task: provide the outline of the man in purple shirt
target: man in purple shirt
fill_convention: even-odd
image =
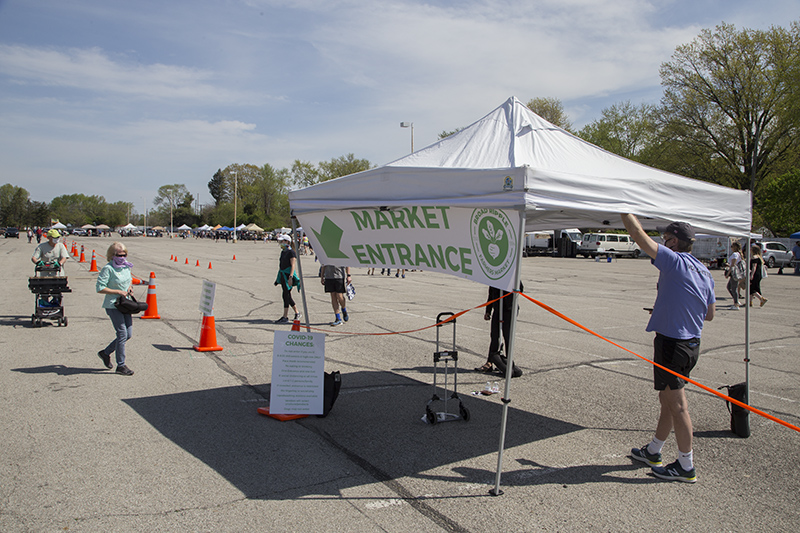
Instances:
[[[687,378],[699,356],[700,337],[704,321],[713,319],[715,311],[714,282],[707,268],[690,253],[695,237],[693,228],[685,222],[673,222],[663,230],[664,244],[660,245],[647,235],[636,217],[630,214],[622,214],[622,220],[632,238],[651,259],[653,264],[659,271],[656,301],[646,331],[655,331],[654,350],[654,362]],[[654,367],[654,388],[659,391],[661,410],[655,434],[651,442],[641,448],[631,449],[631,458],[650,465],[655,476],[662,479],[694,483],[696,479],[696,471],[693,464],[692,427],[684,388],[686,381],[658,367]],[[678,460],[666,466],[662,466],[661,449],[673,428],[679,452]]]

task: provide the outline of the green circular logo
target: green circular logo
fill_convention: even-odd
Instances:
[[[518,245],[515,226],[504,211],[490,208],[482,208],[473,210],[470,227],[473,248],[477,261],[485,275],[492,280],[500,279],[513,269]]]

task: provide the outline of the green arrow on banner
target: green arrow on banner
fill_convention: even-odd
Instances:
[[[321,232],[318,232],[312,228],[314,234],[318,240],[328,258],[350,258],[340,250],[341,239],[344,231],[340,228],[326,216],[321,227]]]

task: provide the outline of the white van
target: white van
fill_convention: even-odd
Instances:
[[[605,254],[612,252],[618,256],[628,255],[631,257],[639,257],[641,250],[629,235],[625,234],[599,233],[588,233],[583,235],[581,242],[578,247],[578,253],[586,257],[595,257],[600,254]]]

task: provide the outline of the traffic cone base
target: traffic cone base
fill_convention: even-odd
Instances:
[[[146,319],[159,319],[161,318],[158,312],[157,298],[155,288],[155,273],[151,271],[149,282],[146,302],[148,307],[144,314],[139,318]]]
[[[201,352],[214,351],[220,351],[224,349],[217,345],[215,327],[215,322],[213,314],[210,316],[204,315],[202,320],[200,340],[199,344],[193,346],[194,350]]]

